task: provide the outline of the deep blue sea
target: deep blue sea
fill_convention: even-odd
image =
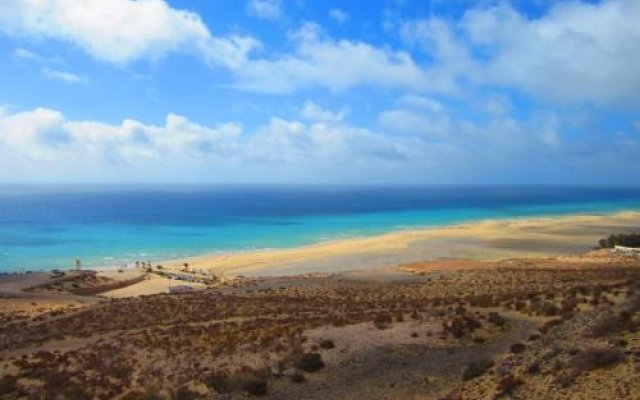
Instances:
[[[38,270],[73,267],[75,258],[80,258],[84,266],[111,266],[141,260],[162,260],[198,254],[296,246],[345,237],[379,234],[399,229],[445,225],[494,218],[507,218],[580,213],[599,213],[623,210],[640,210],[640,188],[603,188],[524,186],[406,187],[256,186],[251,187],[229,186],[78,186],[54,187],[0,186],[0,271]]]

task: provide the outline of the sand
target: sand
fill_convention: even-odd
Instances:
[[[208,270],[220,277],[231,279],[236,277],[285,276],[314,273],[339,273],[348,271],[353,275],[390,274],[394,276],[406,264],[430,260],[436,262],[437,269],[464,269],[469,261],[496,261],[517,257],[548,257],[580,254],[593,248],[599,239],[614,233],[637,231],[640,227],[640,212],[622,212],[609,214],[587,215],[573,215],[556,217],[498,220],[490,220],[460,225],[399,231],[381,235],[324,242],[302,247],[272,250],[252,251],[228,254],[206,255],[186,259],[172,260],[160,263],[167,269],[179,271],[187,261],[193,269]],[[103,293],[102,296],[118,298],[166,292],[167,287],[182,283],[153,275],[150,279],[124,288]],[[50,274],[39,273],[30,275],[12,275],[0,276],[0,295],[15,297],[25,296],[21,289],[47,280]],[[129,279],[140,274],[140,270],[126,270],[122,273],[111,268],[99,273],[113,279]],[[196,288],[201,288],[200,284],[188,283]]]
[[[155,294],[161,293],[165,293],[168,287],[179,285],[187,285],[192,286],[195,290],[207,287],[205,285],[193,282],[184,282],[168,279],[151,273],[146,280],[123,288],[101,293],[101,296],[112,298],[121,298]]]
[[[277,276],[316,272],[326,272],[330,273],[354,270],[394,268],[401,264],[417,261],[456,258],[493,261],[513,257],[532,257],[564,255],[581,253],[594,247],[599,239],[610,234],[637,230],[640,225],[640,212],[620,212],[611,214],[575,215],[554,217],[481,221],[476,223],[442,227],[398,231],[382,235],[326,242],[295,248],[243,252],[230,254],[205,255],[188,259],[172,260],[161,263],[168,269],[179,270],[186,261],[195,269],[206,269],[222,277],[251,276]]]

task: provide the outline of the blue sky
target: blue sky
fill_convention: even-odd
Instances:
[[[572,184],[633,183],[640,171],[640,3],[636,0],[569,1],[374,0],[370,1],[270,0],[4,0],[0,6],[0,182],[375,183],[567,183]]]

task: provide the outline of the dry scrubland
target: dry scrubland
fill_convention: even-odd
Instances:
[[[640,383],[636,378],[640,367],[640,262],[600,251],[582,257],[519,259],[487,263],[460,261],[409,264],[401,267],[398,278],[370,279],[343,274],[327,276],[254,279],[180,296],[164,294],[81,303],[82,296],[60,294],[47,300],[48,307],[38,306],[44,300],[0,299],[8,305],[0,310],[0,399],[182,399],[211,398],[232,399],[259,396],[276,399],[443,399],[640,398]]]

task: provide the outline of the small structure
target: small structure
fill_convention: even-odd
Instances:
[[[613,250],[614,253],[625,254],[636,254],[640,255],[640,248],[628,247],[616,245]]]
[[[194,289],[193,287],[189,285],[176,285],[174,286],[170,286],[166,289],[166,293],[170,294],[191,293],[195,290]]]

